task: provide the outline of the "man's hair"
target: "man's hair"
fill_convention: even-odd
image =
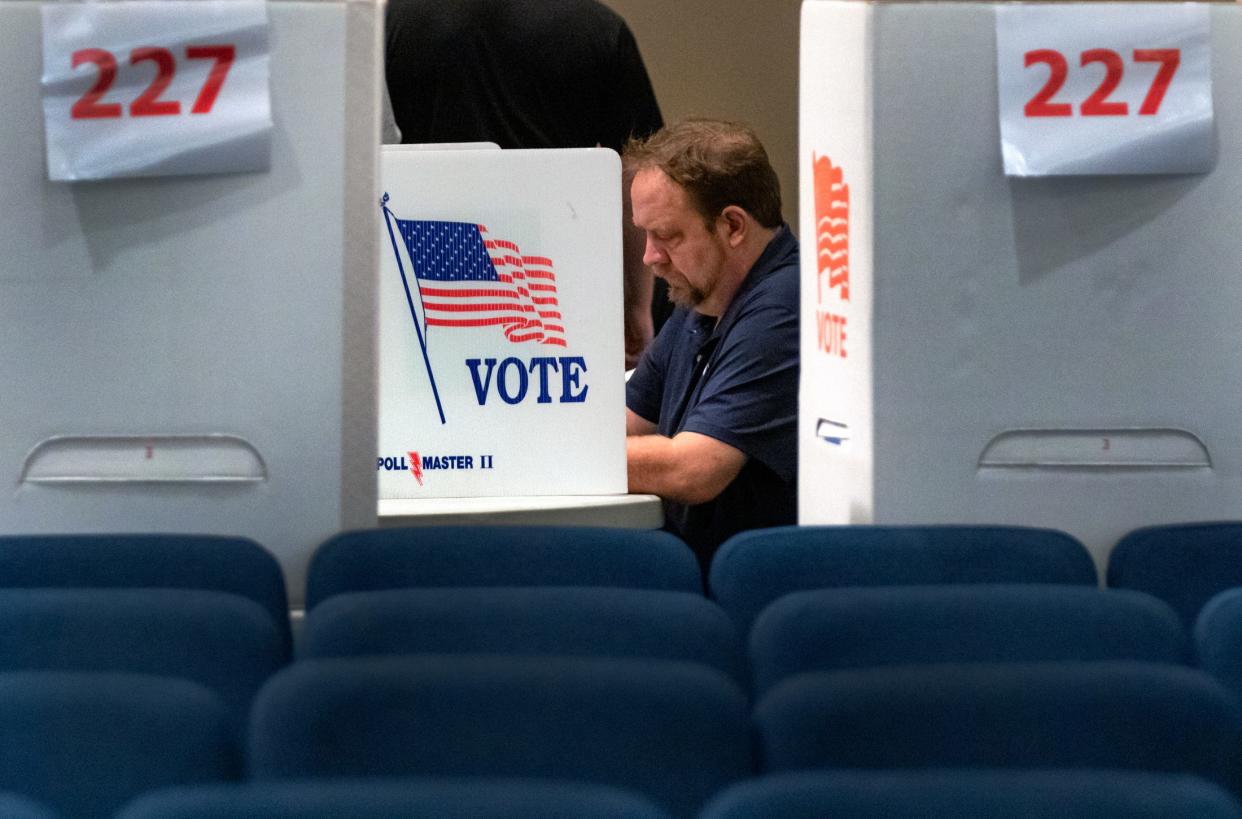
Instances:
[[[748,212],[761,225],[768,228],[778,227],[782,222],[779,180],[758,137],[750,127],[739,123],[705,119],[689,119],[663,128],[645,139],[630,139],[623,149],[627,180],[641,170],[658,169],[686,191],[692,203],[710,227],[726,206],[735,205]]]

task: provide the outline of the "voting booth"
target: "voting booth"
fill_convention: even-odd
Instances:
[[[252,536],[280,558],[294,606],[300,604],[306,564],[316,544],[342,529],[375,525],[375,289],[379,224],[378,165],[382,8],[360,0],[252,3],[65,3],[49,9],[28,0],[0,0],[0,102],[0,214],[0,465],[9,489],[0,494],[0,533],[189,532]]]
[[[515,511],[524,504],[501,500],[554,495],[591,497],[624,495],[626,488],[624,425],[620,160],[608,149],[528,150],[415,150],[405,146],[385,146],[382,159],[383,213],[379,294],[380,374],[378,478],[382,509],[444,516],[447,505],[416,503],[434,499],[477,499],[458,513],[480,513],[491,498],[495,509]],[[612,501],[600,507],[624,512]]]
[[[1059,527],[1085,541],[1100,563],[1123,532],[1147,524],[1237,517],[1242,494],[1242,442],[1235,409],[1242,405],[1242,333],[1237,320],[1242,235],[1235,217],[1242,188],[1242,102],[1233,91],[1242,79],[1242,9],[1235,5],[870,3],[806,0],[802,13],[800,136],[803,323],[799,506],[801,523],[996,523]]]

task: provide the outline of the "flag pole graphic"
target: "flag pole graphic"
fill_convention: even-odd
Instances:
[[[391,220],[396,218],[388,208],[389,195],[386,191],[382,196],[381,204],[388,232],[403,284],[408,305],[415,328],[442,425],[446,423],[445,416],[427,351],[427,347],[414,304],[411,291],[401,258]],[[410,271],[416,275],[416,271]]]

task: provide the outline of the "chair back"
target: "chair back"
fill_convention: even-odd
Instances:
[[[1094,585],[1098,582],[1094,563],[1083,544],[1063,531],[1011,526],[806,526],[774,528],[741,533],[728,540],[714,556],[709,575],[709,593],[724,607],[744,634],[765,606],[788,592],[810,589],[857,586],[930,585],[989,583],[1039,583]]]
[[[50,672],[0,673],[0,788],[42,802],[68,819],[108,819],[125,803],[143,793],[160,787],[235,780],[240,772],[240,762],[225,707],[218,697],[199,685],[183,680],[126,674]]]
[[[1217,593],[1242,584],[1242,522],[1219,522],[1168,525],[1147,527],[1130,532],[1121,539],[1110,553],[1106,576],[1108,586],[1143,591],[1165,601],[1179,613],[1189,629],[1205,603]]]
[[[1100,590],[1092,587],[1036,584],[842,588],[794,592],[775,601],[757,618],[750,636],[750,655],[757,692],[765,691],[780,680],[799,673],[885,666],[939,663],[1129,660],[1183,664],[1190,662],[1189,640],[1178,616],[1165,603],[1138,592]]]
[[[523,526],[446,526],[361,530],[342,533],[323,543],[314,554],[308,571],[306,605],[308,611],[332,594],[410,587],[602,586],[702,592],[702,583],[695,556],[681,540],[663,531],[597,527]]]
[[[474,776],[566,779],[624,788],[642,793],[676,816],[692,816],[713,792],[752,772],[747,700],[739,688],[720,672],[690,663],[639,660],[438,656],[432,657],[300,661],[274,677],[257,697],[252,716],[249,756],[250,775],[259,780],[323,777],[392,776]]]
[[[511,588],[400,589],[333,595],[307,614],[299,647],[303,658],[415,654],[489,654],[616,657],[679,660],[702,663],[726,673],[742,685],[748,686],[741,643],[723,610],[697,593],[599,587],[519,587]]]
[[[755,714],[766,771],[844,767],[872,769],[949,768],[1112,768],[1195,774],[1231,787],[1235,784],[1240,721],[1237,702],[1206,674],[1186,667],[1125,662],[1091,663],[973,664],[918,666],[803,674],[778,684],[758,704]]]
[[[289,611],[283,574],[276,557],[249,538],[206,535],[155,534],[98,534],[94,535],[38,535],[0,536],[0,588],[167,588],[208,590],[234,594],[254,601],[265,608],[285,634],[289,635]]]
[[[1199,819],[1242,819],[1242,811],[1231,795],[1217,785],[1193,776],[1142,773],[1112,770],[982,771],[960,770],[918,771],[842,771],[778,774],[734,785],[711,801],[700,819],[820,819],[824,817],[849,817],[853,819],[961,819],[966,816],[993,819],[1031,819],[1038,816],[1062,819],[1168,819],[1172,816]]]
[[[1242,587],[1224,591],[1210,599],[1202,609],[1196,621],[1193,633],[1197,660],[1200,668],[1209,673],[1237,695],[1242,698]]]
[[[290,660],[287,638],[264,607],[247,598],[213,591],[157,589],[0,589],[0,672],[29,671],[121,672],[183,678],[199,683],[218,695],[227,707],[241,739],[252,699],[267,679]]]
[[[219,786],[164,790],[138,799],[121,812],[116,819],[582,819],[670,819],[668,814],[638,794],[604,786],[531,780],[379,778],[362,781],[318,781],[249,783],[244,786]]]

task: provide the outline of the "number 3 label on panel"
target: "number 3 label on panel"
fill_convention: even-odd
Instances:
[[[267,14],[265,3],[255,0],[120,0],[108,3],[55,2],[42,5],[44,122],[47,138],[49,178],[55,181],[266,170],[269,165],[271,130]]]
[[[1012,176],[1189,173],[1210,171],[1215,155],[1209,33],[1209,10],[1205,4],[1109,4],[1015,4],[996,7],[996,21],[1000,131],[1005,173]]]

